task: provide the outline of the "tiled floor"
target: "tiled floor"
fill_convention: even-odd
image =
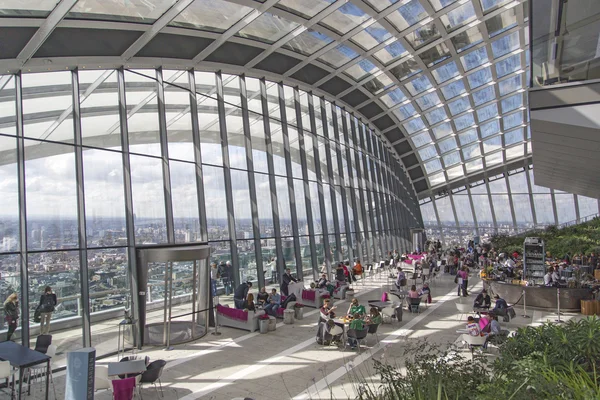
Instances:
[[[459,315],[454,304],[457,298],[452,276],[444,276],[432,285],[433,304],[422,310],[421,314],[404,313],[403,321],[379,326],[379,345],[374,337],[369,337],[368,346],[359,354],[355,351],[338,349],[333,347],[325,348],[316,344],[315,339],[318,310],[306,308],[304,319],[292,325],[279,324],[276,331],[265,334],[256,333],[227,328],[218,329],[222,334],[218,336],[208,335],[198,341],[179,346],[171,351],[155,348],[146,348],[140,353],[153,359],[164,359],[168,361],[162,376],[164,399],[228,399],[249,397],[255,399],[343,399],[356,397],[362,381],[376,384],[377,377],[373,369],[373,358],[402,366],[402,350],[407,341],[422,339],[448,346],[461,338],[456,329],[464,328],[466,322],[457,320]],[[380,298],[382,290],[388,283],[387,278],[383,275],[367,279],[364,285],[355,285],[356,296],[366,305],[366,300]],[[520,316],[523,312],[519,309],[517,313],[518,317],[503,326],[511,330],[527,324],[538,324],[556,318],[555,314],[530,310],[528,314],[533,318],[525,319]],[[60,400],[64,397],[64,373],[57,373],[55,377],[57,395]],[[142,390],[143,398],[148,400],[160,398],[150,386]],[[476,293],[482,288],[479,279],[471,279],[471,292]],[[96,399],[111,399],[111,393],[106,392],[96,392]],[[36,395],[28,398],[42,398],[41,385],[37,385]],[[339,310],[345,311],[348,302],[339,302]],[[563,315],[563,319],[578,318],[579,314]],[[114,357],[97,363],[102,364],[117,361]]]

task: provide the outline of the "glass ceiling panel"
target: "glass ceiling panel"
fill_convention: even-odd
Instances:
[[[120,20],[147,23],[151,23],[155,21],[177,1],[175,0],[130,0],[126,1],[118,0],[79,0],[73,7],[67,15],[67,18],[86,18],[99,19]]]
[[[279,8],[284,9],[302,17],[309,19],[315,16],[319,12],[326,8],[329,5],[335,2],[335,0],[280,0],[275,7]]]
[[[459,138],[461,145],[466,145],[474,142],[478,140],[478,135],[476,130],[474,129],[470,129],[466,131],[460,134],[459,133]]]
[[[499,95],[504,96],[517,90],[522,88],[521,77],[522,75],[519,74],[499,82],[498,84],[499,88]]]
[[[404,80],[422,71],[421,70],[418,65],[417,61],[413,59],[409,59],[409,60],[390,69],[389,72],[393,75],[399,80]]]
[[[438,145],[442,153],[446,153],[451,150],[457,149],[456,140],[452,137],[439,142]]]
[[[507,75],[517,71],[521,69],[521,54],[517,54],[500,61],[496,63],[495,67],[498,78],[501,78]]]
[[[489,86],[485,88],[472,93],[473,99],[475,106],[478,106],[492,100],[496,98],[495,95],[495,91],[493,86]]]
[[[347,3],[337,10],[323,19],[320,23],[342,35],[359,25],[371,17],[355,5],[351,3]]]
[[[428,43],[437,39],[441,36],[436,26],[433,22],[418,28],[412,32],[406,35],[405,38],[410,44],[414,49],[418,49]]]
[[[337,47],[321,55],[318,59],[335,68],[338,68],[355,58],[358,57],[358,53],[348,47],[344,45],[338,45]]]
[[[273,43],[295,28],[299,26],[299,24],[269,13],[263,13],[256,19],[237,33],[238,35],[244,37],[259,40],[268,43]]]
[[[402,121],[411,117],[416,114],[417,114],[416,110],[412,104],[410,103],[409,103],[405,105],[393,111],[393,112],[400,121]]]
[[[177,26],[218,32],[222,32],[228,29],[250,12],[252,8],[243,6],[220,0],[196,0],[176,17],[170,24],[172,26]]]
[[[492,74],[490,69],[491,68],[487,67],[477,71],[467,76],[468,82],[472,90],[481,86],[492,81]]]
[[[481,4],[484,11],[485,12],[490,11],[495,8],[509,2],[510,0],[481,0]]]
[[[426,50],[419,54],[419,56],[428,67],[430,67],[443,61],[447,59],[451,56],[449,49],[445,43],[441,43],[431,48]]]
[[[417,117],[403,124],[403,125],[408,133],[412,134],[425,128],[426,127],[421,118]]]
[[[397,3],[400,0],[365,0],[365,2],[371,6],[373,8],[378,11],[382,11],[387,8],[393,4]]]
[[[5,0],[0,3],[0,16],[37,17],[44,17],[49,15],[59,1],[55,0]]]
[[[416,99],[416,101],[418,105],[421,109],[423,111],[427,110],[432,107],[440,103],[440,101],[439,97],[436,92],[432,92],[420,97]]]
[[[447,85],[440,87],[441,91],[445,99],[448,100],[460,95],[466,92],[466,89],[462,80],[458,80]]]
[[[438,171],[442,169],[442,166],[440,161],[441,160],[435,159],[426,163],[425,164],[425,169],[427,174],[430,174]]]
[[[523,95],[520,93],[517,94],[509,97],[502,100],[501,103],[502,112],[505,113],[509,112],[521,107],[523,104]]]
[[[439,107],[428,113],[425,116],[430,125],[433,125],[438,123],[446,119],[447,117],[446,113],[443,107]]]
[[[492,42],[491,44],[493,56],[496,58],[502,57],[501,56],[520,48],[519,33],[518,31],[512,33]]]
[[[471,108],[471,106],[470,102],[467,97],[462,97],[452,102],[448,103],[448,107],[450,111],[453,116],[461,113]]]
[[[516,8],[514,7],[505,12],[486,20],[486,27],[491,38],[502,33],[508,30],[513,27],[517,25]]]
[[[447,166],[451,166],[456,164],[460,162],[460,152],[456,151],[443,156],[443,160],[445,165]]]
[[[425,132],[412,137],[411,138],[411,139],[415,147],[421,147],[432,142],[432,140],[428,132]]]
[[[382,25],[376,22],[371,25],[350,39],[356,43],[364,49],[369,50],[374,47],[392,37],[392,34],[387,31]]]
[[[437,139],[440,139],[449,135],[453,133],[452,125],[448,122],[444,123],[432,128],[432,130],[434,134]]]
[[[379,71],[373,63],[368,60],[364,59],[356,64],[355,64],[344,71],[347,74],[352,77],[355,81],[359,81],[365,77]]]
[[[455,62],[450,62],[432,71],[432,75],[438,84],[446,81],[459,75],[459,72]]]
[[[429,1],[436,11],[438,11],[454,3],[459,0],[429,0]]]
[[[397,10],[390,14],[386,18],[398,31],[402,31],[417,23],[428,16],[427,13],[418,0],[413,0],[402,6]]]
[[[321,49],[334,40],[329,37],[310,28],[286,43],[283,47],[287,48],[298,53],[309,56]]]
[[[392,80],[388,76],[384,74],[380,74],[380,75],[373,79],[366,82],[363,86],[365,88],[373,94],[377,94],[381,92],[387,88],[393,85]]]
[[[431,145],[419,150],[418,151],[420,156],[423,161],[425,161],[437,156],[437,153],[434,146]]]
[[[476,18],[475,11],[471,2],[468,2],[464,4],[441,16],[440,19],[448,33],[462,26]]]
[[[445,183],[446,181],[445,177],[443,173],[439,173],[437,174],[436,174],[429,176],[429,181],[432,186],[435,185],[437,185]]]
[[[480,125],[480,129],[482,138],[485,138],[491,136],[500,132],[500,125],[499,120],[496,119],[491,121],[484,123]]]
[[[406,86],[411,95],[415,96],[432,87],[432,85],[428,78],[424,75],[423,75],[407,83]]]
[[[483,37],[481,32],[478,26],[474,26],[476,27],[471,28],[452,37],[451,40],[454,46],[459,53],[468,49],[474,46],[483,41]]]
[[[395,105],[400,103],[406,99],[406,97],[402,91],[398,88],[397,88],[392,91],[382,96],[381,95],[381,100],[389,107],[391,107]]]
[[[374,57],[384,64],[388,64],[406,54],[408,54],[408,52],[400,43],[396,41],[387,46],[380,50],[374,53]]]
[[[472,69],[476,68],[488,62],[487,52],[485,47],[481,47],[468,53],[461,57],[461,61],[465,70],[468,71]]]

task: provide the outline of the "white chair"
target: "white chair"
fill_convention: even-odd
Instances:
[[[33,380],[36,381],[38,376],[41,379],[45,374],[49,374],[48,378],[49,378],[53,388],[54,394],[55,399],[56,397],[56,392],[55,385],[53,381],[52,368],[52,359],[56,354],[57,348],[55,344],[49,345],[47,350],[46,355],[50,357],[50,367],[47,371],[47,367],[44,363],[34,367],[28,368],[27,375],[27,379],[28,383],[32,378],[33,374]]]
[[[381,312],[382,316],[382,322],[387,323],[392,323],[392,317],[395,316],[395,309],[392,307],[385,307],[387,308],[383,308]]]
[[[473,355],[475,347],[479,347],[483,348],[487,340],[487,336],[483,336],[477,335],[478,336],[473,336],[469,334],[463,334],[463,340],[471,351],[472,357],[473,359]]]
[[[107,390],[112,391],[112,386],[111,381],[108,375],[108,366],[95,366],[95,376],[94,389],[95,391],[102,390]]]
[[[456,302],[455,304],[457,309],[460,314],[459,319],[458,317],[459,322],[465,314],[466,315],[473,313],[473,308],[471,304]]]
[[[14,395],[14,376],[15,372],[11,366],[9,361],[0,361],[0,379],[5,379],[6,381],[6,387],[9,388],[9,384],[12,384],[10,398],[12,399]]]

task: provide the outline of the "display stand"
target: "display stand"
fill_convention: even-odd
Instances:
[[[543,284],[543,279],[546,271],[545,260],[545,246],[544,242],[541,238],[531,237],[527,237],[524,242],[523,263],[523,279],[534,284]]]

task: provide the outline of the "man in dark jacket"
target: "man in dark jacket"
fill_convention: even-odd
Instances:
[[[221,278],[224,288],[226,297],[231,294],[232,288],[232,267],[230,261],[224,262],[222,260],[218,268],[218,272]]]
[[[291,275],[291,269],[287,267],[285,274],[283,275],[280,290],[283,295],[287,296],[289,295],[288,291],[288,287],[291,282],[297,282],[298,280]]]
[[[252,286],[252,282],[248,281],[249,282],[242,283],[238,286],[234,292],[234,300],[235,308],[238,309],[244,309],[244,302],[247,298],[247,297],[249,290]]]

